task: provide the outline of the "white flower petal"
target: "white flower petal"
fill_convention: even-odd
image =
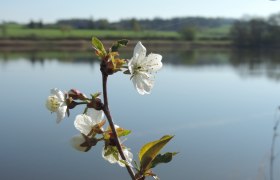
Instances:
[[[139,94],[144,95],[145,94],[144,89],[142,86],[141,80],[142,81],[139,77],[138,75],[134,75],[132,79],[132,81],[136,90],[137,90]]]
[[[140,61],[146,57],[146,48],[142,45],[143,44],[139,41],[136,45],[134,49],[134,51],[132,61],[133,64],[138,63],[136,62]]]
[[[56,88],[54,88],[50,90],[52,95],[55,95],[60,101],[64,101],[65,100],[65,96],[63,92]]]
[[[132,161],[133,159],[133,154],[127,149],[123,149],[124,156],[126,157],[126,161],[129,165]],[[125,167],[125,164],[120,161],[118,161],[118,163],[121,167]],[[120,155],[119,158],[121,159]]]
[[[108,156],[105,156],[106,153],[110,147],[110,145],[106,150],[104,146],[102,152],[102,157],[106,160],[113,164],[114,163],[118,163],[121,167],[125,167],[125,164],[120,161],[122,159],[119,153],[118,152],[118,156],[119,160],[116,159],[113,154],[109,154]],[[124,148],[123,151],[124,154],[126,158],[127,162],[128,163],[130,164],[131,163],[133,159],[133,155],[128,149]]]
[[[57,113],[56,111],[57,117],[56,122],[59,123],[64,119],[66,115],[67,107],[65,104],[64,106],[60,106],[57,111]]]
[[[158,54],[152,54],[154,53],[149,54],[146,58],[146,48],[140,43],[142,42],[138,42],[134,50],[134,54],[132,59],[128,62],[128,68],[131,74],[132,74],[131,78],[134,85],[139,94],[143,95],[145,94],[149,94],[154,85],[154,82],[153,73],[155,73],[162,68],[162,64],[161,59],[162,61],[162,56]]]
[[[144,89],[147,94],[150,94],[152,87],[153,89],[154,84],[154,80],[152,79],[142,79],[143,83],[143,87]]]
[[[106,147],[103,147],[102,152],[102,157],[106,160],[113,164],[114,163],[118,162],[117,161],[115,157],[111,154],[107,156],[105,156],[105,154],[107,151],[108,150],[104,148]]]
[[[154,82],[150,74],[141,72],[134,75],[134,76],[132,80],[135,87],[139,94],[143,95],[145,94],[149,94],[152,88],[153,88]]]
[[[136,61],[132,58],[128,63],[128,68],[131,74],[134,74],[134,63],[135,65],[134,61]]]
[[[81,115],[77,115],[75,119],[74,124],[75,128],[81,132],[82,134],[87,135],[91,132],[92,128],[96,123],[92,121],[91,117],[87,116],[89,115],[82,114]]]
[[[85,141],[84,137],[80,134],[76,134],[78,135],[73,136],[70,141],[72,147],[79,151],[85,152],[87,149],[87,147],[81,147],[80,145],[85,142]]]
[[[88,110],[86,114],[91,117],[92,121],[96,124],[100,122],[104,119],[104,112],[101,110],[96,110],[92,108],[88,109]]]
[[[128,162],[132,162],[133,158],[133,155],[129,150],[125,149],[127,151],[124,151],[124,154]]]
[[[143,62],[144,66],[146,65],[147,70],[152,73],[155,73],[156,72],[162,68],[162,64],[161,59],[162,61],[162,56],[158,54],[154,54],[153,53],[149,54],[145,60],[145,62]]]

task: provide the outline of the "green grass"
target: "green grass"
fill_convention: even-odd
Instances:
[[[229,34],[231,26],[229,25],[225,25],[227,26],[223,26],[216,28],[205,28],[198,31],[196,38],[199,39],[225,39],[229,38]]]
[[[102,39],[118,39],[122,38],[133,39],[147,39],[154,40],[152,39],[167,40],[177,40],[181,39],[180,33],[173,31],[143,31],[135,32],[137,31],[115,30],[91,30],[71,29],[67,31],[64,31],[60,29],[29,29],[19,25],[7,25],[4,32],[2,27],[0,30],[0,38],[19,39],[25,39],[29,40],[44,39],[48,40],[55,39],[88,39],[92,37],[92,36],[96,36]],[[227,39],[230,30],[230,26],[223,26],[218,28],[209,28],[199,29],[196,33],[196,40],[216,40]]]
[[[17,27],[12,26],[12,27],[8,26],[6,29],[6,33],[5,37],[12,39],[86,39],[93,36],[96,36],[100,38],[104,38],[113,39],[119,38],[140,39],[138,38],[147,39],[179,39],[180,35],[176,32],[168,31],[142,31],[138,32],[134,31],[114,30],[88,30],[72,29],[68,31],[63,31],[59,29],[30,29],[22,27],[16,26]],[[3,32],[0,33],[0,38],[3,38],[4,36]]]

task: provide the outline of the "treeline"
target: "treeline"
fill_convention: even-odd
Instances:
[[[97,29],[104,30],[102,29],[115,30],[131,30],[135,31],[148,30],[173,31],[180,31],[187,27],[203,28],[207,28],[220,27],[226,25],[230,25],[236,20],[232,18],[217,18],[195,17],[181,17],[183,18],[161,19],[163,18],[147,19],[141,19],[139,20],[134,18],[121,20],[117,22],[110,22],[106,19],[93,20],[93,18],[85,19],[71,19],[59,20],[55,23],[51,24],[43,24],[42,21],[35,22],[31,20],[25,27],[32,28],[60,28],[65,27],[63,28],[82,29]]]
[[[238,47],[252,47],[261,48],[276,47],[280,47],[280,14],[275,14],[270,16],[270,17],[266,19],[260,18],[255,18],[248,20],[237,20],[233,25],[231,29],[230,36],[232,40],[234,45]]]

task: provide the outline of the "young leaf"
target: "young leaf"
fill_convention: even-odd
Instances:
[[[155,158],[151,163],[151,168],[155,168],[154,167],[161,163],[167,163],[171,161],[173,156],[174,156],[179,153],[175,152],[172,152],[174,153],[168,152],[162,155],[160,154],[158,154]]]
[[[112,53],[113,52],[117,52],[118,50],[118,48],[126,46],[128,44],[128,40],[124,39],[120,40],[119,40],[114,43],[111,48]]]
[[[100,96],[101,94],[101,92],[96,92],[98,93],[91,94],[91,97],[94,99]]]
[[[116,129],[118,137],[126,136],[131,133],[131,130],[127,130],[122,128],[118,128]]]
[[[160,151],[173,137],[174,136],[167,135],[165,137],[164,135],[161,139],[151,142],[150,142],[144,145],[141,149],[139,153],[140,168],[142,172],[146,172],[145,171],[150,169],[152,161],[153,161]]]
[[[98,38],[94,37],[92,39],[92,44],[96,51],[96,53],[99,57],[103,58],[102,57],[106,56],[106,54],[107,54],[105,49],[102,43]]]

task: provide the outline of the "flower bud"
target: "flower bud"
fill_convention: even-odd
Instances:
[[[85,94],[81,93],[80,91],[75,89],[71,89],[68,93],[68,96],[75,100],[79,99],[80,100],[85,100],[87,98]]]
[[[97,110],[102,110],[103,105],[102,101],[98,98],[95,98],[91,99],[91,100],[87,105],[88,108],[93,108]]]

